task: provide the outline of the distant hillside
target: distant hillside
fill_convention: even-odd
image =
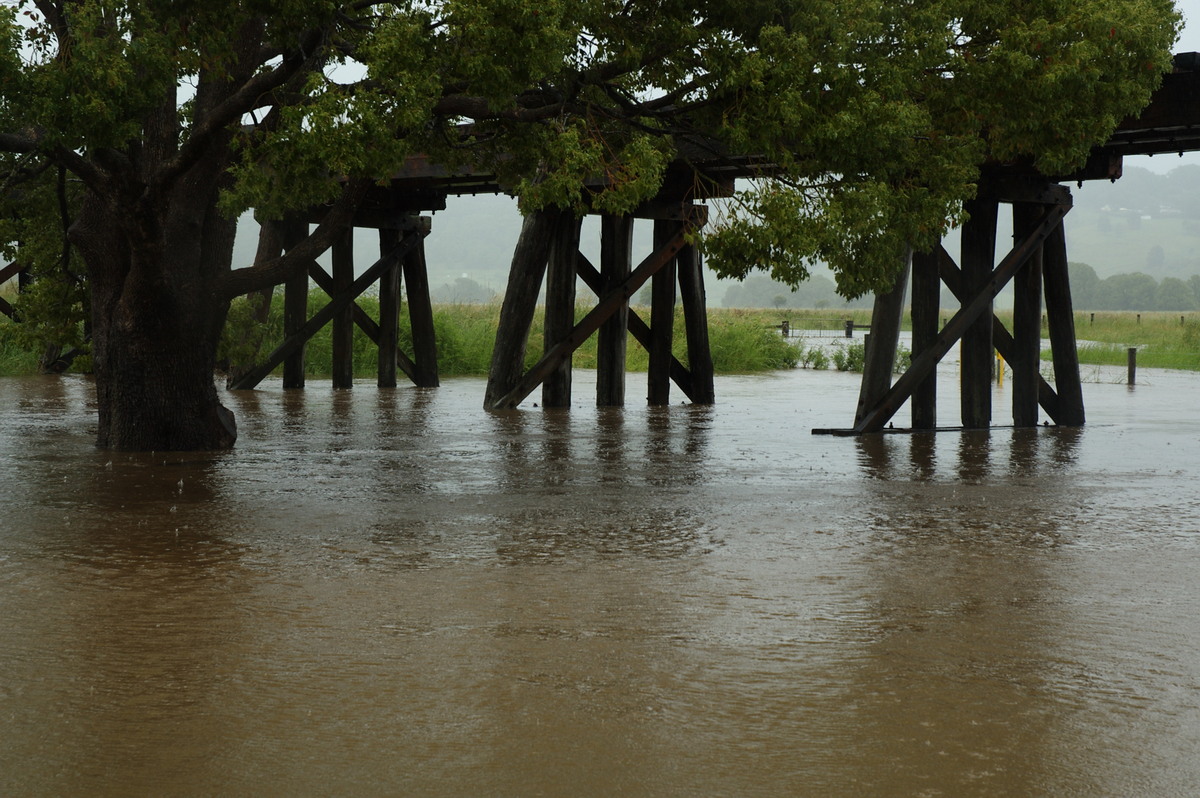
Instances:
[[[1184,164],[1163,175],[1142,168],[1126,167],[1123,177],[1114,183],[1090,180],[1081,188],[1072,187],[1076,205],[1066,219],[1069,260],[1090,264],[1101,278],[1120,273],[1140,272],[1160,280],[1165,277],[1185,279],[1200,273],[1200,166]]]

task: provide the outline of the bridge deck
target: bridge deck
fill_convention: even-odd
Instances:
[[[1120,156],[1200,151],[1200,53],[1182,53],[1175,56],[1175,71],[1164,76],[1163,84],[1153,95],[1150,103],[1138,116],[1124,120],[1105,145],[1097,148],[1085,169],[1064,179],[1106,179],[1119,176]],[[492,171],[466,169],[451,170],[423,155],[411,156],[393,176],[390,190],[373,198],[371,204],[380,210],[435,210],[444,208],[446,196],[511,193],[512,187],[503,184]],[[712,147],[685,143],[683,157],[668,173],[662,196],[674,199],[686,194],[689,200],[726,196],[732,191],[732,180],[760,175],[770,167],[757,158],[736,156],[712,156]],[[695,184],[696,170],[702,178],[700,185]]]

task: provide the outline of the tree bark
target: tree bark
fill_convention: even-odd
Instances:
[[[220,404],[214,381],[216,350],[230,301],[213,292],[207,279],[214,264],[205,255],[232,257],[233,221],[223,230],[214,219],[188,225],[172,218],[125,219],[95,198],[89,198],[71,229],[72,241],[79,247],[87,263],[92,292],[93,363],[97,393],[98,419],[97,445],[102,448],[150,451],[229,449],[237,438],[233,414]]]

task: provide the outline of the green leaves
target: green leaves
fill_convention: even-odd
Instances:
[[[1082,164],[1092,147],[1103,142],[1120,120],[1143,107],[1168,65],[1178,19],[1170,0],[1099,0],[1070,3],[1048,0],[945,0],[938,2],[799,4],[787,25],[763,26],[742,54],[727,55],[730,101],[722,108],[721,133],[735,150],[761,153],[782,168],[770,175],[776,181],[746,192],[706,239],[710,264],[720,273],[734,277],[759,268],[788,283],[805,279],[811,261],[825,260],[836,272],[840,291],[849,297],[888,286],[905,245],[927,246],[958,220],[962,201],[974,195],[980,167],[985,161],[1030,163],[1048,175],[1068,173]]]
[[[214,109],[257,76],[278,74],[281,79],[248,100],[228,125],[255,124],[254,134],[237,132],[233,151],[214,145],[204,156],[227,174],[223,204],[229,215],[252,206],[271,216],[331,199],[342,176],[387,177],[409,153],[422,152],[442,164],[493,170],[516,189],[524,209],[550,206],[621,214],[654,197],[680,140],[706,140],[714,151],[756,156],[772,166],[732,204],[704,241],[713,268],[730,276],[761,268],[794,285],[817,259],[831,264],[847,297],[886,286],[905,246],[927,246],[955,223],[985,161],[1027,163],[1053,175],[1074,169],[1123,116],[1138,112],[1167,68],[1179,18],[1170,0],[653,0],[417,0],[367,5],[339,0],[76,0],[56,19],[43,19],[26,4],[0,9],[0,132],[32,131],[79,171],[101,147],[122,152],[153,185],[156,165],[208,127]]]

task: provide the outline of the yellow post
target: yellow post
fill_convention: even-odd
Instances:
[[[1003,387],[1004,377],[1004,360],[998,351],[996,355],[997,363],[997,382],[1000,387]]]

